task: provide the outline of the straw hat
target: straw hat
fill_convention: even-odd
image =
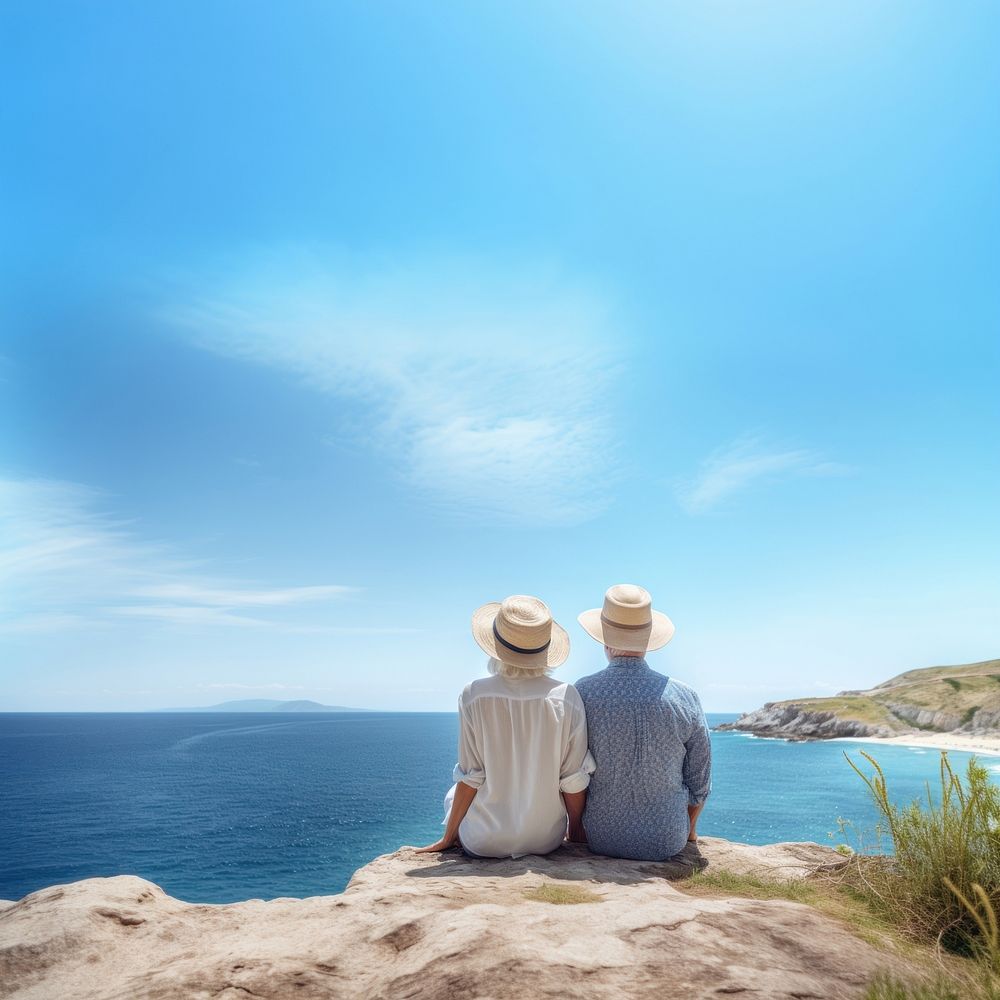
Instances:
[[[611,648],[636,652],[659,649],[667,644],[673,636],[676,627],[665,614],[652,609],[651,596],[644,588],[629,584],[618,584],[608,589],[605,595],[603,608],[585,611],[578,616],[579,623],[592,638]]]
[[[472,633],[478,645],[493,657],[515,666],[542,671],[560,665],[568,658],[570,642],[567,632],[553,621],[550,610],[544,602],[533,596],[516,595],[508,597],[501,603],[491,602],[477,609],[472,616]]]

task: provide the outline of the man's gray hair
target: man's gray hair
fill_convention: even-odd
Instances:
[[[504,662],[492,656],[488,662],[487,669],[490,674],[499,675],[510,678],[521,678],[542,676],[548,673],[550,668],[534,669],[525,668]]]
[[[632,650],[621,650],[606,646],[605,647],[606,654],[609,659],[621,657],[634,657],[641,658],[645,656],[645,653]]]

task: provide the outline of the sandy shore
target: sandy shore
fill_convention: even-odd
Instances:
[[[917,748],[952,750],[970,752],[986,756],[1000,756],[1000,733],[993,735],[971,735],[948,733],[928,733],[920,734],[903,735],[892,737],[854,737],[836,738],[831,742],[846,742],[896,745]]]

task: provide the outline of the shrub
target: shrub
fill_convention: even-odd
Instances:
[[[960,726],[963,726],[971,722],[976,713],[979,711],[981,706],[976,705],[974,706],[970,706],[964,713],[960,721]]]
[[[928,784],[926,805],[917,800],[904,807],[891,801],[883,769],[868,753],[860,752],[874,770],[869,776],[845,753],[851,766],[865,782],[894,845],[895,855],[892,859],[859,859],[859,885],[886,913],[912,933],[936,939],[951,950],[980,957],[1000,973],[1000,935],[997,928],[997,914],[1000,909],[1000,789],[990,781],[987,770],[973,757],[969,762],[964,782],[954,771],[945,752],[940,755],[940,796],[936,802]]]

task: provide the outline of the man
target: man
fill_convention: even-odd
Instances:
[[[685,684],[650,669],[643,654],[667,645],[674,633],[674,625],[666,615],[653,609],[650,594],[639,586],[624,584],[609,588],[602,608],[582,613],[578,620],[589,635],[605,646],[609,667],[576,683],[586,710],[590,750],[596,762],[583,815],[583,825],[590,848],[597,853],[623,858],[663,861],[682,854],[679,860],[698,865],[696,824],[711,788],[711,753],[708,726],[697,694]]]

